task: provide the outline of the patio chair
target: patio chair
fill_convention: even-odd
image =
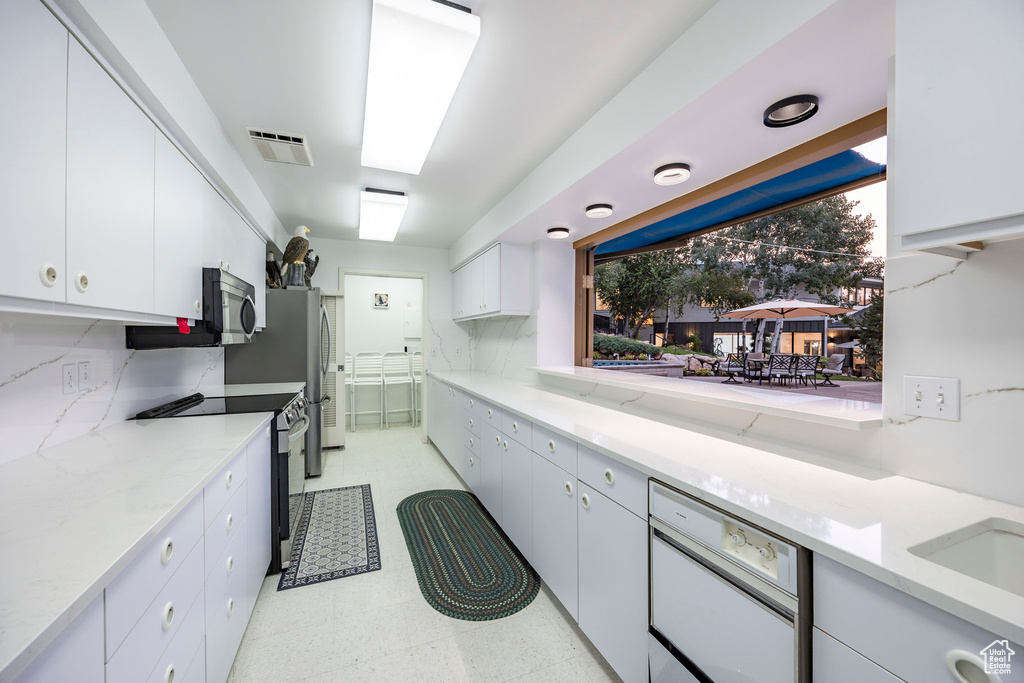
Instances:
[[[727,356],[725,363],[718,363],[718,372],[727,374],[728,378],[722,383],[740,383],[734,378],[737,373],[743,374],[745,370],[745,354],[740,354],[732,353]]]
[[[794,373],[795,357],[790,354],[770,354],[768,365],[761,373],[768,378],[769,387],[771,387],[773,379],[784,383],[785,381],[794,377]]]
[[[841,374],[846,360],[846,354],[831,354],[824,368],[819,371],[825,376],[825,380],[821,386],[838,386],[831,381],[831,376]]]
[[[745,377],[746,381],[751,382],[756,378],[760,385],[762,376],[762,371],[764,366],[765,360],[764,354],[760,352],[751,352],[746,354],[744,359]]]
[[[818,388],[816,379],[818,368],[819,357],[816,355],[802,355],[796,357],[795,374],[796,378],[806,386],[808,379],[810,379],[814,388]]]

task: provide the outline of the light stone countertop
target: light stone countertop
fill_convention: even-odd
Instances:
[[[5,549],[0,564],[0,683],[9,683],[72,622],[168,523],[270,422],[273,413],[253,414],[217,415],[137,421],[129,420],[0,465],[0,548]]]
[[[584,381],[618,388],[635,390],[657,395],[788,418],[854,430],[878,428],[882,426],[882,405],[867,402],[829,397],[824,389],[821,396],[777,392],[771,393],[745,384],[729,385],[719,383],[685,382],[672,378],[581,367],[544,367],[535,369],[538,374],[551,377]]]
[[[993,517],[1024,523],[1023,508],[880,471],[845,465],[823,458],[821,463],[786,457],[556,394],[528,384],[495,375],[469,371],[433,372],[428,374],[589,447],[746,520],[1014,642],[1024,644],[1024,598],[912,555],[907,548]]]

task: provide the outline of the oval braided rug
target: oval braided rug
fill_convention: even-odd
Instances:
[[[409,496],[398,505],[397,512],[423,597],[434,609],[449,617],[474,621],[498,619],[512,614],[528,606],[538,594],[541,582],[538,575],[486,512],[473,494],[458,490],[430,490]]]

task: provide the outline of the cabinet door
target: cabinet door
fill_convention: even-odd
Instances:
[[[428,378],[427,392],[427,434],[429,439],[440,452],[442,447],[443,435],[443,422],[442,415],[447,407],[445,400],[445,385],[432,377]]]
[[[468,266],[470,269],[470,279],[469,296],[466,302],[466,309],[469,315],[475,316],[480,315],[484,312],[483,299],[484,301],[484,282],[485,278],[484,271],[484,259],[482,255],[473,259]]]
[[[249,226],[243,219],[232,211],[233,216],[231,233],[233,241],[237,241],[237,245],[228,255],[228,259],[232,273],[246,282],[254,286],[255,290],[254,302],[257,314],[257,327],[264,327],[265,309],[265,256],[266,252],[265,243]]]
[[[22,673],[14,683],[53,683],[59,681],[74,681],[78,683],[103,683],[105,679],[104,666],[104,638],[103,599],[102,595],[96,598]]]
[[[65,160],[68,32],[38,0],[7,0],[0,7],[0,90],[3,100],[0,110],[0,156],[7,170],[0,185],[0,236],[9,248],[17,243],[16,256],[6,259],[0,278],[0,295],[55,301],[65,301]]]
[[[445,424],[445,438],[444,455],[449,462],[461,476],[464,466],[462,456],[463,450],[462,399],[462,392],[452,387],[448,387],[445,409],[443,416]]]
[[[460,474],[470,490],[479,496],[481,477],[480,459],[471,449],[463,448],[462,470]]]
[[[246,486],[247,490],[246,503],[247,550],[246,558],[247,608],[251,614],[270,565],[273,531],[271,525],[271,452],[270,431],[268,426],[264,433],[249,443],[246,449]]]
[[[533,454],[533,489],[532,493],[533,515],[533,566],[565,608],[574,618],[578,617],[577,600],[578,596],[577,537],[577,479],[537,454]]]
[[[532,562],[532,537],[533,529],[532,514],[533,510],[532,499],[533,480],[532,475],[532,452],[524,446],[506,436],[502,436],[501,444],[502,452],[502,528],[527,560]]]
[[[482,293],[481,300],[483,313],[491,313],[500,311],[501,307],[500,289],[501,277],[501,244],[491,248],[479,258],[482,262]]]
[[[203,221],[203,195],[205,180],[186,158],[180,153],[164,135],[157,133],[156,138],[155,177],[155,218],[154,247],[155,313],[194,319],[201,314],[202,286],[202,265],[201,252]]]
[[[207,182],[203,191],[203,219],[202,262],[204,267],[221,268],[225,265],[224,249],[229,227],[227,209],[229,208],[217,191]]]
[[[453,319],[459,319],[467,315],[466,306],[466,291],[469,287],[469,268],[467,264],[452,273],[452,315]]]
[[[580,503],[578,523],[579,600],[578,625],[625,683],[646,681],[648,674],[647,632],[648,628],[648,570],[647,523],[613,501],[580,482],[578,486]]]
[[[148,313],[154,312],[154,187],[155,127],[148,119],[76,40],[69,41],[67,124],[67,224],[66,245],[67,301],[74,304]]]
[[[484,506],[499,525],[502,523],[502,460],[501,435],[495,427],[488,423],[481,426],[481,441],[478,453],[481,464],[479,497]]]
[[[820,681],[831,683],[900,683],[900,679],[818,629],[814,627],[812,650],[814,679]]]

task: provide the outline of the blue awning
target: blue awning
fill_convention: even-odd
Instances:
[[[743,218],[752,214],[872,177],[884,179],[886,166],[871,160],[852,150],[848,150],[722,198],[712,201],[599,245],[594,252],[596,256],[615,254],[661,243],[702,229]]]

